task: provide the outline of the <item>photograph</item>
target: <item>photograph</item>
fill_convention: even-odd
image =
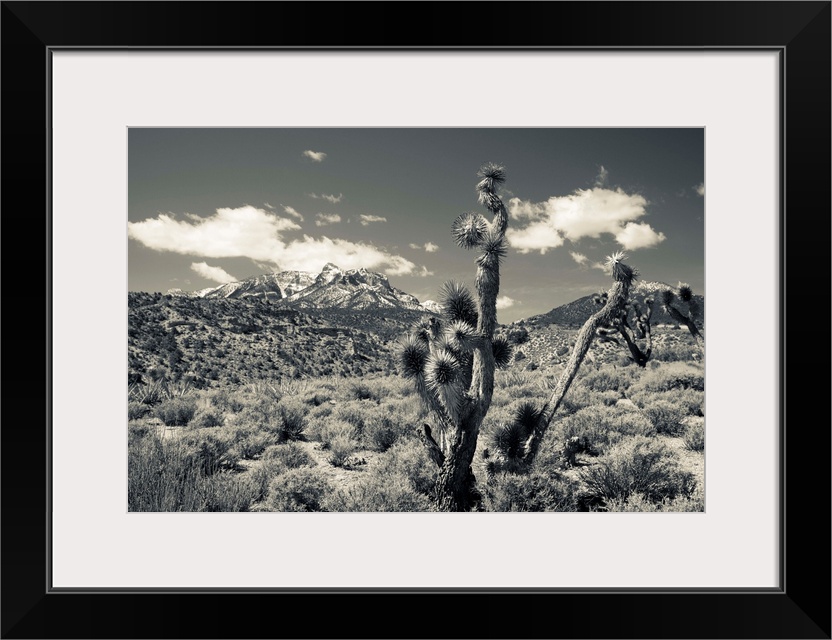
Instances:
[[[129,512],[705,512],[705,131],[704,127],[598,128],[313,128],[131,127],[128,131],[128,360],[126,391]]]

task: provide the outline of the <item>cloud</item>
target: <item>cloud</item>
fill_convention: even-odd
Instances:
[[[426,242],[423,246],[416,243],[410,243],[409,246],[410,248],[418,250],[424,250],[425,252],[432,253],[439,251],[439,246],[431,242]]]
[[[513,306],[519,302],[513,299],[508,296],[499,296],[496,300],[496,309],[505,309]]]
[[[338,214],[328,214],[318,213],[316,216],[316,226],[324,226],[333,224],[337,223],[341,221],[341,216]]]
[[[567,196],[554,196],[541,203],[535,203],[515,198],[509,200],[508,215],[526,225],[518,228],[510,227],[507,233],[508,242],[521,253],[537,251],[544,255],[549,249],[562,246],[566,239],[574,243],[582,238],[598,238],[603,234],[611,234],[623,248],[631,250],[653,246],[666,239],[665,235],[652,229],[647,223],[634,223],[645,214],[646,198],[637,194],[627,194],[622,189],[595,188],[577,191]]]
[[[275,210],[275,207],[268,202],[264,202],[264,206],[269,209],[271,210]]]
[[[599,171],[598,175],[597,175],[594,183],[595,187],[604,187],[607,183],[609,173],[607,169],[601,164]]]
[[[623,229],[616,234],[616,240],[624,249],[633,250],[654,246],[667,238],[664,233],[654,231],[647,223],[636,223],[630,222],[625,225]]]
[[[265,210],[246,205],[238,208],[218,208],[214,215],[206,218],[192,217],[186,221],[178,220],[171,214],[160,214],[156,217],[139,222],[128,222],[128,237],[156,251],[168,251],[180,254],[214,258],[238,257],[243,256],[256,260],[270,261],[284,248],[279,236],[282,231],[301,229],[295,222]]]
[[[378,222],[387,222],[387,218],[382,216],[369,215],[361,214],[360,219],[362,226],[366,226],[371,223]]]
[[[705,193],[705,187],[704,183],[700,183],[700,184],[692,188],[694,189],[694,190],[699,196],[704,197]]]
[[[318,162],[319,163],[323,161],[327,156],[327,154],[323,152],[318,152],[310,150],[305,150],[302,155],[310,159],[314,162]]]
[[[421,277],[426,277],[435,275],[434,271],[429,271],[426,266],[422,266],[421,268],[418,272],[410,274],[411,275]]]
[[[302,221],[304,220],[303,214],[302,216],[297,210],[290,206],[281,205],[286,213]],[[275,207],[269,207],[273,209]]]
[[[139,222],[128,223],[128,237],[153,250],[210,258],[244,257],[250,259],[264,270],[297,270],[318,273],[327,262],[332,262],[344,269],[363,268],[381,271],[390,276],[410,275],[423,277],[433,274],[426,268],[371,244],[326,237],[315,238],[308,235],[289,241],[282,237],[282,232],[301,228],[295,222],[272,213],[246,205],[236,209],[220,208],[211,217],[183,220],[178,220],[171,214],[164,214]],[[193,271],[220,282],[219,278],[234,278],[219,268],[204,263],[194,263]]]
[[[340,203],[343,198],[343,194],[341,193],[337,196],[329,194],[320,194],[320,195],[311,192],[308,196],[314,199],[323,199],[328,201],[334,204]]]
[[[239,281],[238,279],[228,273],[220,267],[211,266],[204,262],[193,262],[190,267],[192,271],[209,280],[222,284]]]
[[[581,265],[586,265],[588,261],[588,257],[583,254],[575,252],[569,252],[574,261]]]

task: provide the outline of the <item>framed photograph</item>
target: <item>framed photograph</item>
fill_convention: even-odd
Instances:
[[[466,637],[830,637],[829,546],[829,511],[829,428],[805,428],[801,410],[828,396],[828,382],[803,354],[828,353],[825,331],[794,314],[802,302],[822,297],[816,274],[828,272],[830,189],[830,3],[493,3],[480,15],[467,3],[400,3],[412,18],[391,37],[369,27],[381,5],[366,3],[2,3],[5,236],[31,239],[26,253],[7,246],[7,301],[32,303],[14,276],[25,270],[43,310],[6,312],[6,336],[32,336],[42,351],[17,356],[8,340],[3,446],[3,637],[384,637],[437,635],[432,607],[478,607],[452,617],[451,635]],[[304,600],[326,613],[320,621],[258,612],[297,610]],[[148,604],[175,613],[176,629],[137,613]],[[407,624],[406,631],[385,629],[380,605]]]

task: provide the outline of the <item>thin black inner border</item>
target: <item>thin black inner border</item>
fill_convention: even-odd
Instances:
[[[610,46],[538,46],[450,47],[444,46],[406,47],[274,46],[229,47],[173,46],[49,46],[45,47],[47,74],[47,176],[46,180],[47,218],[47,290],[46,313],[47,335],[47,432],[46,537],[46,594],[138,593],[167,594],[254,594],[258,593],[379,594],[414,593],[437,594],[449,593],[458,594],[587,594],[783,594],[786,590],[785,466],[786,454],[785,419],[785,277],[785,195],[786,47],[778,45],[767,46],[706,46],[700,47],[682,46],[632,47]],[[52,431],[53,417],[52,394],[52,215],[53,211],[52,166],[52,53],[61,51],[94,52],[128,52],[133,50],[144,52],[281,52],[302,51],[306,53],[323,52],[412,52],[416,53],[445,52],[593,52],[653,53],[660,52],[753,52],[766,51],[778,53],[778,134],[779,148],[778,231],[778,291],[779,313],[778,334],[779,342],[777,367],[779,371],[778,437],[778,511],[778,587],[734,588],[714,587],[692,588],[611,588],[519,587],[513,588],[385,587],[309,587],[299,588],[277,587],[205,588],[106,587],[90,588],[54,587],[52,581]]]

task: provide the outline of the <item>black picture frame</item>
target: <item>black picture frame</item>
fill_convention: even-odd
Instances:
[[[3,313],[2,500],[2,610],[2,638],[321,637],[830,638],[830,449],[828,340],[830,236],[830,2],[751,2],[637,2],[377,3],[333,2],[2,2],[2,135]],[[580,591],[349,591],[271,592],[207,590],[203,592],[56,592],[49,587],[49,440],[51,379],[50,374],[50,274],[49,109],[50,51],[66,48],[404,48],[524,49],[529,48],[631,49],[767,49],[779,51],[784,82],[781,98],[781,286],[781,435],[782,547],[780,588],[772,590]],[[737,314],[753,323],[753,301],[744,301],[738,285]],[[380,13],[389,30],[379,31],[375,25]],[[309,605],[316,614],[311,619],[299,614]]]

